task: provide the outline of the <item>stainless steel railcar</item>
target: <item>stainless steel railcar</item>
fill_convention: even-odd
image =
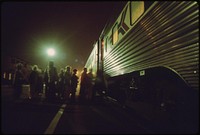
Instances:
[[[176,129],[180,129],[180,132],[184,130],[189,132],[197,130],[198,123],[196,119],[198,119],[198,109],[199,75],[199,4],[195,1],[129,1],[114,22],[109,22],[102,32],[85,66],[89,68],[94,68],[96,72],[100,72],[103,74],[106,81],[106,88],[107,96],[111,97],[120,103],[135,109],[136,110],[147,118],[156,121],[170,117],[169,123],[173,123],[172,121],[177,117],[180,119],[184,119],[182,123],[186,120],[191,126],[180,124],[181,122],[176,123]],[[156,115],[159,112],[166,116],[164,117]],[[190,116],[187,120],[184,118]]]

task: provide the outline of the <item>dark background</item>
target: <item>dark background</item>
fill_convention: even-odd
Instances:
[[[93,48],[93,45],[99,37],[104,27],[109,19],[114,17],[120,12],[127,1],[97,1],[93,2],[85,1],[77,1],[73,2],[69,1],[63,2],[65,1],[52,2],[48,1],[44,2],[39,1],[37,2],[30,1],[26,2],[17,2],[7,1],[1,2],[1,56],[2,54],[1,60],[8,56],[15,57],[22,59],[33,65],[33,64],[37,64],[40,68],[44,69],[46,67],[49,60],[55,60],[55,65],[59,68],[69,65],[73,68],[78,68],[80,71],[83,68]],[[53,47],[56,51],[55,57],[51,58],[48,57],[46,51],[48,47]]]

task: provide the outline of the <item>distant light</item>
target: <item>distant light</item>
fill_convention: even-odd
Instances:
[[[6,73],[4,72],[3,77],[5,80],[6,76]]]
[[[145,70],[141,70],[140,72],[140,76],[144,76],[145,74]]]
[[[51,48],[47,50],[47,54],[50,56],[54,56],[55,54],[55,50],[52,48]]]
[[[9,74],[9,80],[13,79],[12,78],[12,74],[10,72]]]

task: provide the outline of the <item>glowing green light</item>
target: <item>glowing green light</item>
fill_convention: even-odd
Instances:
[[[47,50],[47,54],[50,56],[54,56],[55,54],[55,50],[52,48],[51,48]]]

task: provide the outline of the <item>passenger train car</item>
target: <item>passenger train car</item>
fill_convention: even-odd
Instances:
[[[159,121],[164,120],[173,125],[170,127],[181,131],[190,132],[198,130],[198,111],[199,76],[199,4],[195,1],[129,1],[117,17],[113,22],[108,22],[99,37],[85,65],[88,69],[92,68],[98,79],[100,78],[105,86],[102,90],[106,92],[106,96],[111,98],[121,104],[132,108],[145,117],[154,121]],[[158,112],[163,115],[158,116]]]

